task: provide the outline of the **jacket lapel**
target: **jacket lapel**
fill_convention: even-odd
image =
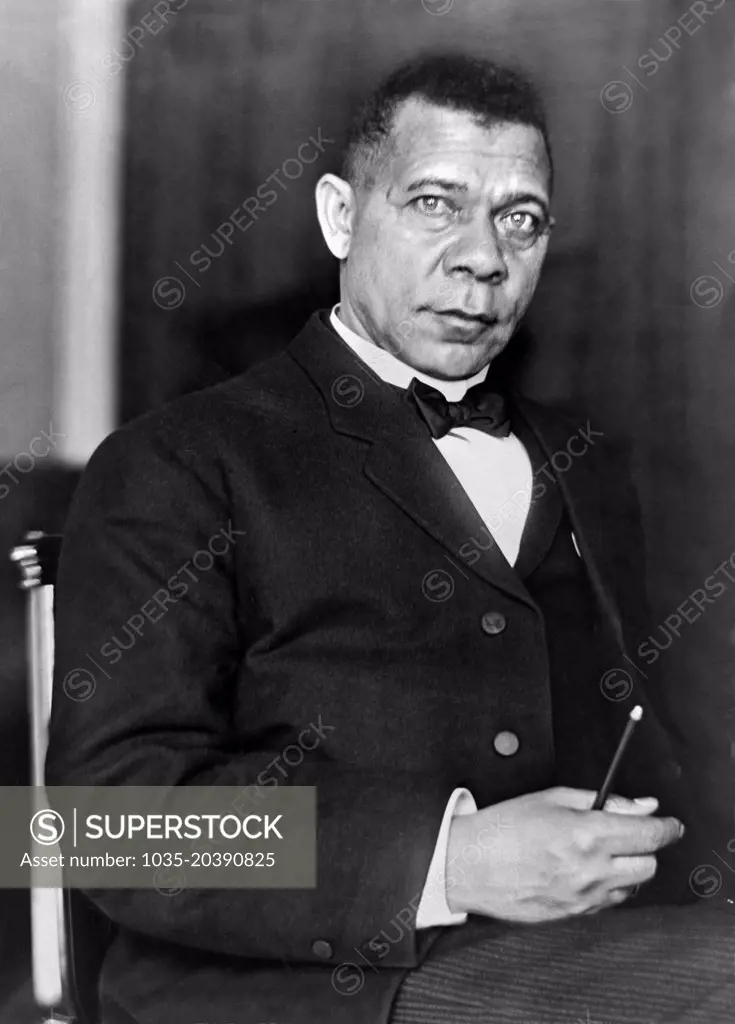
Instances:
[[[519,411],[535,435],[548,462],[545,474],[536,473],[534,483],[543,483],[549,488],[558,487],[569,517],[582,559],[587,569],[591,584],[602,610],[612,626],[616,639],[624,652],[627,648],[620,612],[613,588],[618,572],[616,567],[621,561],[621,552],[617,549],[623,539],[620,523],[612,522],[606,497],[611,489],[607,466],[604,471],[598,467],[600,449],[593,439],[584,441],[590,423],[581,423],[576,427],[570,422],[517,394],[515,400]],[[584,452],[571,456],[570,439],[575,438],[588,446]],[[567,464],[563,470],[553,468],[555,460],[562,464],[561,454]],[[620,505],[620,493],[613,488],[611,499]]]
[[[521,581],[507,561],[471,501],[420,421],[395,390],[377,376],[332,329],[323,311],[313,316],[287,349],[320,391],[335,431],[367,441],[364,471],[373,484],[445,548],[448,558],[463,575],[474,573],[497,588],[535,608],[535,604]]]
[[[367,455],[365,473],[382,491],[447,549],[450,560],[461,573],[473,572],[495,587],[535,608],[533,600],[520,579],[508,562],[458,480],[428,435],[390,445],[378,441]]]
[[[531,501],[523,531],[518,557],[514,566],[515,573],[525,580],[541,563],[550,549],[561,523],[564,507],[562,498],[557,487],[546,489],[540,493],[538,488],[532,486]],[[533,473],[533,482],[537,481],[547,460],[544,452],[535,434],[513,403],[510,410],[512,430],[527,450]]]
[[[330,327],[326,310],[314,314],[287,349],[322,394],[334,431],[366,441],[364,471],[373,484],[446,549],[447,556],[464,575],[471,571],[510,596],[537,608],[518,574],[511,567],[467,495],[418,418],[395,391],[375,374]],[[583,456],[575,457],[569,472],[555,474],[596,594],[622,643],[620,617],[605,579],[609,562],[603,550],[612,540],[603,527],[604,517],[597,494],[598,480]],[[516,394],[512,399],[550,463],[557,452],[567,451],[566,446],[572,433],[557,416]],[[547,477],[536,475],[535,480],[555,486]]]

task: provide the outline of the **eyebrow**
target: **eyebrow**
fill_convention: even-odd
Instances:
[[[465,193],[469,191],[469,186],[465,183],[444,179],[432,177],[426,177],[410,183],[405,189],[406,192],[412,192],[417,191],[428,186],[441,188],[446,191],[452,191]]]

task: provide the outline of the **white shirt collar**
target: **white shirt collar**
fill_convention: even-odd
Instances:
[[[369,366],[385,381],[406,389],[414,377],[430,385],[440,391],[448,401],[459,402],[470,387],[485,380],[488,370],[487,366],[471,377],[459,380],[449,381],[435,378],[415,369],[402,361],[390,352],[362,337],[344,324],[337,314],[339,303],[333,307],[330,316],[330,322],[339,335],[361,360]]]

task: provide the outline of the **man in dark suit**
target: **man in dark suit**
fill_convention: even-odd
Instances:
[[[564,980],[574,963],[590,993],[600,965],[584,958],[592,947],[610,963],[610,934],[654,944],[668,926],[659,905],[686,898],[688,872],[699,862],[681,837],[690,814],[679,791],[681,770],[643,680],[617,672],[646,631],[641,538],[633,495],[616,451],[586,417],[570,423],[509,391],[495,368],[534,294],[550,236],[551,155],[542,107],[526,79],[487,62],[452,56],[424,58],[398,70],[369,100],[355,125],[341,176],[323,175],[316,196],[320,226],[340,269],[340,305],[315,314],[286,351],[237,378],[154,411],[109,436],[90,461],[68,522],[58,585],[56,686],[47,772],[50,785],[315,785],[318,790],[318,887],[312,891],[184,891],[169,899],[154,891],[97,891],[92,898],[121,929],[106,959],[102,982],[108,1018],[162,1024],[347,1021],[520,1019],[533,989],[515,976],[534,969],[528,950],[567,956],[550,975],[558,1003],[543,1020],[572,1019],[576,988]],[[645,717],[606,811],[589,809],[629,711],[637,702]],[[67,700],[62,682],[88,654],[105,665],[91,700]],[[706,979],[708,1023],[727,1019],[721,975]],[[650,1006],[626,1020],[658,1020]]]

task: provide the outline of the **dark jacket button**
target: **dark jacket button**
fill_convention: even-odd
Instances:
[[[326,960],[330,959],[333,955],[333,947],[327,940],[318,939],[313,942],[311,948],[313,955],[321,959]]]
[[[484,632],[489,635],[495,635],[501,633],[506,627],[506,618],[501,612],[487,612],[482,616],[481,623],[481,627]]]

